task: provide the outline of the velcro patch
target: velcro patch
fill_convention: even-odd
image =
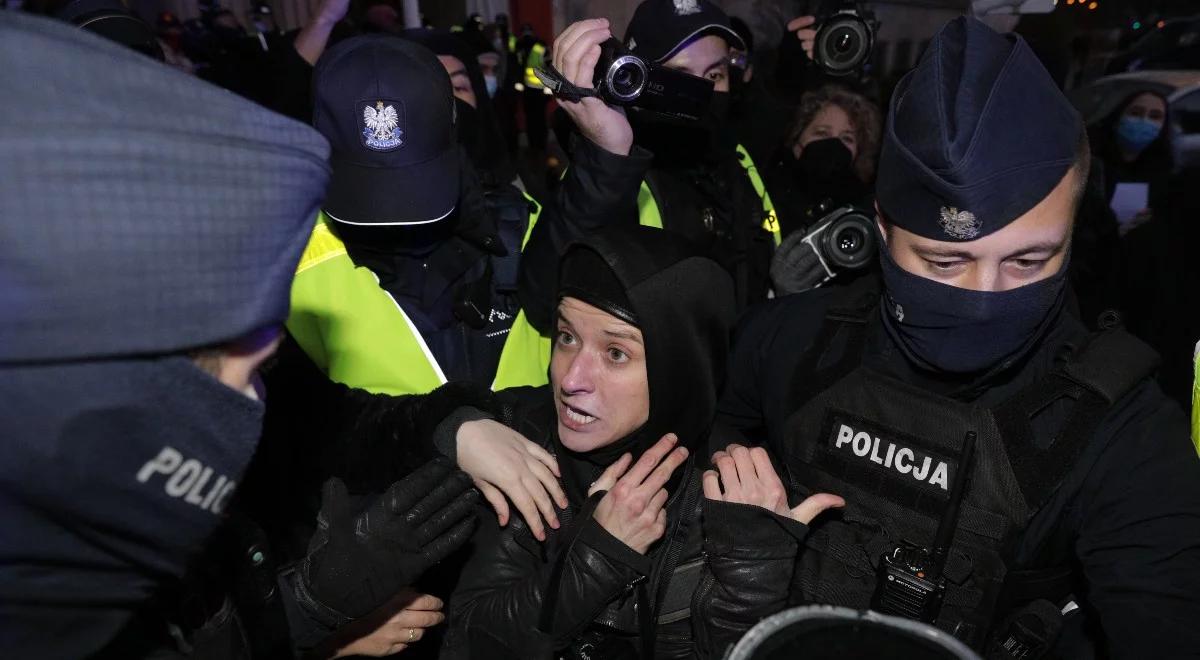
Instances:
[[[823,437],[814,461],[830,474],[879,493],[886,498],[904,506],[934,514],[940,511],[949,498],[949,490],[958,468],[957,458],[948,456],[934,448],[929,442],[903,432],[885,427],[842,411],[832,410],[826,414]]]

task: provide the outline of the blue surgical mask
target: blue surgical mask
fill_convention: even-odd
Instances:
[[[1116,128],[1116,135],[1118,147],[1124,151],[1136,153],[1140,153],[1156,139],[1162,130],[1162,126],[1155,122],[1144,118],[1131,116],[1121,116]]]
[[[495,75],[483,75],[487,93],[490,98],[494,98],[498,89],[498,81]]]

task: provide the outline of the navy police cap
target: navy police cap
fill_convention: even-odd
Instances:
[[[455,115],[453,93],[447,72],[432,52],[417,43],[390,35],[363,35],[344,40],[325,53],[314,68],[314,126],[331,142],[333,175],[323,209],[335,220],[350,224],[377,225],[425,224],[443,219],[455,209],[459,194],[459,154],[454,132]]]
[[[941,241],[970,241],[997,231],[1035,207],[1060,183],[1074,162],[1082,125],[1079,116],[1023,39],[1016,35],[1000,35],[976,19],[960,17],[945,25],[931,42],[917,67],[900,81],[892,98],[886,124],[876,186],[879,207],[886,220],[920,236]]]
[[[696,39],[710,34],[722,37],[731,48],[745,50],[746,46],[731,24],[727,14],[708,0],[645,0],[636,9],[628,25],[625,40],[626,47],[640,57],[651,62],[660,63],[670,58]]]

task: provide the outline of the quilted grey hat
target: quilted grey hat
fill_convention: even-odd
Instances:
[[[52,20],[0,11],[0,200],[0,362],[31,362],[173,352],[223,342],[286,319],[291,280],[307,240],[329,176],[327,142],[314,130],[85,31]]]

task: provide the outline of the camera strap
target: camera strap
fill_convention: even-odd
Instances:
[[[578,102],[586,97],[599,97],[597,90],[579,87],[568,81],[551,63],[547,62],[542,67],[534,68],[534,74],[546,88],[550,90],[555,97],[570,102]]]

